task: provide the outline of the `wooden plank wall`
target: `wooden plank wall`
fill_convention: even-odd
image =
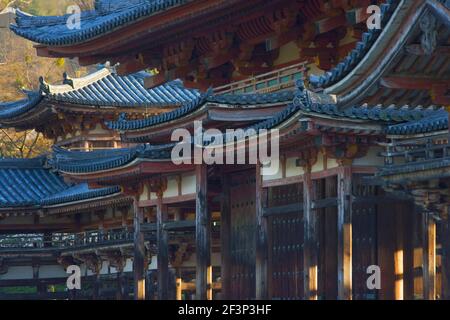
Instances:
[[[256,217],[255,200],[255,170],[249,170],[232,174],[230,178],[231,182],[230,196],[231,208],[231,263],[230,267],[231,271],[231,283],[230,294],[232,298],[242,300],[255,299],[255,264],[256,258],[255,253],[256,249],[255,236],[256,225],[255,222]]]
[[[369,290],[367,286],[367,280],[369,276],[367,273],[367,267],[378,264],[377,253],[377,214],[376,205],[373,203],[358,202],[353,204],[352,219],[353,229],[353,299],[358,300],[377,299],[378,290]],[[370,185],[364,184],[364,175],[353,174],[353,183],[352,194],[354,197],[363,198],[371,197],[376,195],[376,187]]]
[[[298,204],[297,210],[293,212],[283,213],[277,213],[268,217],[268,222],[270,227],[269,244],[269,263],[270,297],[273,299],[304,299],[303,291],[304,287],[303,278],[303,246],[304,240],[303,214],[301,209],[301,203],[303,196],[302,183],[269,188],[268,193],[268,208],[274,209],[293,204]]]

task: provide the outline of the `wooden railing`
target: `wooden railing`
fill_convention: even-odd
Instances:
[[[401,145],[390,144],[386,146],[386,151],[382,154],[385,158],[385,164],[388,166],[397,165],[395,159],[400,158],[404,162],[400,164],[423,163],[438,160],[442,160],[447,158],[450,159],[450,143],[446,141],[444,142],[437,142],[430,139],[424,142],[418,142],[417,144]]]
[[[134,236],[134,230],[131,226],[130,228],[122,228],[103,230],[95,230],[76,233],[54,233],[50,235],[41,234],[6,234],[0,235],[0,251],[8,251],[20,249],[31,250],[63,250],[89,247],[93,247],[132,243]],[[192,233],[195,227],[195,221],[186,220],[184,221],[172,221],[163,224],[163,228],[169,232],[180,233]],[[156,223],[146,223],[141,225],[141,230],[144,234],[146,240],[150,240],[154,239],[156,232]]]
[[[113,229],[106,231],[97,230],[71,234],[63,233],[52,234],[51,237],[43,234],[31,234],[1,235],[0,237],[0,250],[11,249],[47,249],[55,248],[60,249],[90,246],[120,242],[131,242],[133,239],[133,231],[123,228],[119,229]]]
[[[218,94],[233,93],[231,94],[252,93],[264,93],[276,91],[295,86],[295,81],[302,78],[306,70],[307,62],[303,62],[263,74],[247,79],[231,83],[230,84],[214,88],[214,93]]]

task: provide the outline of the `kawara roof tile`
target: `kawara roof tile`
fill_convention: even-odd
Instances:
[[[41,77],[40,82],[40,90],[36,92],[27,92],[27,98],[17,101],[0,103],[0,121],[7,120],[23,115],[31,110],[44,100],[50,102],[66,103],[83,106],[92,107],[111,107],[136,108],[178,106],[196,99],[201,95],[198,90],[185,88],[181,80],[175,80],[151,89],[144,88],[144,78],[150,75],[145,72],[141,72],[126,76],[118,76],[111,68],[103,68],[82,78],[73,79],[64,74],[63,85],[49,85]]]
[[[186,3],[189,0],[131,0],[127,1],[116,0],[96,1],[95,10],[83,11],[81,14],[80,28],[68,29],[67,24],[70,15],[56,16],[33,16],[18,10],[16,12],[16,24],[10,26],[11,30],[20,36],[37,43],[52,46],[68,46],[84,42],[109,33],[120,28],[161,12]]]
[[[386,133],[390,135],[410,135],[430,133],[439,131],[448,130],[448,113],[443,108],[428,117],[424,117],[417,120],[390,126],[386,129]]]
[[[121,191],[116,187],[96,189],[89,189],[88,184],[74,185],[70,185],[65,182],[62,177],[46,166],[44,157],[32,159],[0,159],[0,208],[9,208],[28,207],[38,209],[47,206],[59,204],[67,204],[73,202],[95,198],[97,197],[111,195]]]
[[[353,50],[342,61],[329,71],[320,76],[314,75],[310,75],[309,82],[313,88],[326,88],[336,83],[341,80],[352,71],[355,66],[363,59],[365,55],[380,36],[382,30],[372,29],[362,34],[362,40],[358,42]],[[400,2],[400,0],[388,0],[380,6],[381,12],[381,22],[382,26],[386,25]]]

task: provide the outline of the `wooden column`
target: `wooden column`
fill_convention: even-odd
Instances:
[[[162,200],[163,196],[162,192],[158,193],[157,208],[157,241],[158,253],[157,257],[158,287],[158,300],[167,300],[169,297],[168,293],[169,289],[169,269],[168,246],[168,233],[163,227],[164,222],[166,222],[168,218],[168,210],[167,206],[163,204]]]
[[[442,300],[450,300],[450,227],[449,210],[448,206],[446,206],[443,213],[442,217],[441,230],[442,238],[441,236],[442,250]]]
[[[397,210],[395,211],[396,225],[396,246],[394,254],[394,271],[395,279],[394,292],[394,296],[395,300],[404,300],[404,246],[403,231],[404,227],[403,220],[403,213],[400,205],[396,205]]]
[[[318,266],[317,243],[317,218],[312,209],[313,191],[313,183],[311,177],[311,167],[306,165],[303,179],[303,202],[304,208],[303,212],[304,216],[304,294],[306,300],[318,300]]]
[[[262,183],[263,184],[261,172],[261,164],[256,164],[256,194],[255,198],[256,218],[256,267],[255,271],[256,287],[256,299],[261,300],[268,299],[268,244],[267,219],[263,215],[263,210],[264,200]]]
[[[352,172],[350,166],[344,166],[339,168],[338,181],[338,242],[337,240],[338,248],[338,300],[352,300],[352,198],[351,200],[352,194],[351,190]]]
[[[436,224],[434,219],[429,212],[423,212],[423,234],[424,242],[423,246],[424,248],[423,263],[424,299],[429,300],[436,300]]]
[[[176,280],[176,300],[182,300],[182,281],[181,277],[177,277]]]
[[[212,299],[212,283],[209,274],[211,274],[212,269],[211,262],[211,217],[207,205],[207,166],[203,164],[199,165],[196,165],[196,258],[197,262],[196,275],[196,299],[201,300]]]
[[[142,210],[138,206],[138,196],[135,196],[133,202],[134,229],[134,255],[133,262],[134,284],[134,300],[145,300],[145,275],[146,271],[144,265],[145,267],[145,250],[144,237],[141,231],[141,224],[143,221],[143,214]]]
[[[231,295],[231,228],[230,187],[231,182],[228,174],[223,171],[221,180],[222,184],[221,211],[221,223],[220,227],[221,243],[221,270],[222,292],[221,290],[223,300],[228,300],[232,298]]]

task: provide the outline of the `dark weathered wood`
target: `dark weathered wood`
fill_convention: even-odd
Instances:
[[[308,300],[318,300],[318,259],[316,247],[317,243],[317,227],[316,229],[317,219],[312,208],[313,194],[313,183],[311,177],[310,167],[306,167],[304,177],[303,207],[304,219],[304,287],[304,297]]]
[[[424,299],[429,300],[436,300],[436,224],[433,217],[427,212],[423,212],[423,236],[424,240],[423,249],[423,277]]]
[[[291,213],[297,213],[302,211],[303,209],[303,203],[294,203],[292,204],[283,205],[267,208],[262,208],[263,214],[265,217],[277,215],[283,215]]]
[[[441,231],[442,255],[442,299],[446,300],[450,300],[450,228],[449,209],[446,205],[442,216]]]
[[[143,214],[142,210],[138,206],[138,199],[136,195],[133,202],[134,228],[134,253],[133,262],[134,284],[134,300],[145,300],[145,253],[144,236],[141,230],[141,225],[143,222]]]
[[[324,225],[323,227],[325,235],[324,244],[325,260],[324,277],[323,277],[325,284],[325,299],[336,299],[338,295],[337,266],[337,241],[336,243],[337,235],[337,206],[324,207]],[[337,176],[332,177],[325,178],[325,199],[330,199],[337,196]]]
[[[268,267],[267,226],[267,218],[263,214],[263,210],[264,204],[261,169],[261,165],[257,163],[255,172],[256,184],[256,195],[255,199],[256,211],[256,265],[256,299],[268,299],[268,272],[267,274]]]
[[[211,216],[207,206],[207,166],[202,164],[203,165],[196,165],[196,257],[197,261],[196,272],[196,299],[201,300],[212,299],[212,293],[211,283],[208,283],[208,275],[211,271]]]
[[[220,227],[221,245],[221,261],[222,299],[225,300],[231,299],[231,228],[230,188],[230,181],[229,177],[226,173],[222,173],[221,181],[222,183],[221,212],[221,223]]]
[[[338,203],[338,199],[335,197],[328,197],[330,198],[319,199],[312,202],[312,209],[320,209],[332,207],[336,207]]]
[[[166,300],[170,297],[168,295],[169,285],[169,269],[168,246],[168,232],[163,227],[165,222],[168,218],[168,210],[167,206],[162,204],[162,193],[158,197],[157,208],[156,212],[157,218],[157,240],[158,254],[157,258],[158,278],[158,300]]]
[[[338,178],[338,237],[337,241],[338,245],[338,299],[343,300],[352,300],[352,208],[351,197],[352,183],[351,185],[352,174],[351,167],[340,167]]]

